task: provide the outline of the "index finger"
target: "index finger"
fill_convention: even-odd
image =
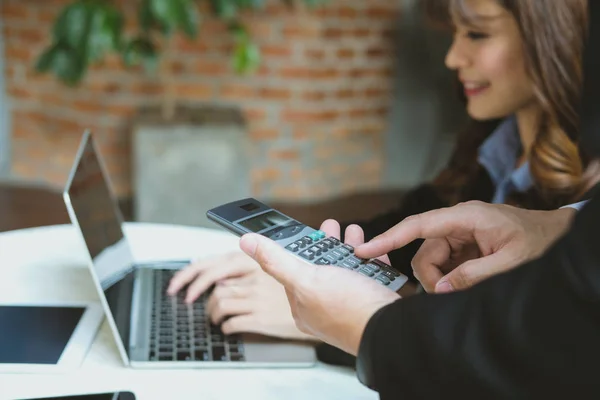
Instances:
[[[362,258],[374,258],[388,253],[393,250],[401,248],[417,239],[429,239],[445,237],[450,235],[458,230],[468,231],[472,231],[473,227],[473,217],[472,213],[468,212],[468,206],[457,205],[457,206],[435,210],[411,216],[405,219],[387,231],[355,249],[356,255]]]

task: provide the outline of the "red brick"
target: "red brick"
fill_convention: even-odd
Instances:
[[[4,0],[0,2],[0,13],[3,20],[27,20],[30,16],[30,12],[31,8],[24,1],[14,2],[8,2]]]
[[[347,48],[343,48],[345,49],[339,49],[337,52],[337,57],[343,59],[350,59],[354,58],[355,54],[355,52],[353,49]]]
[[[10,59],[12,62],[17,60],[23,62],[28,62],[33,59],[33,55],[31,49],[22,46],[18,46],[13,43],[6,45],[5,51],[5,55],[6,59]]]
[[[355,97],[355,91],[351,89],[341,89],[336,92],[335,95],[338,99],[351,99]]]
[[[53,24],[56,20],[58,16],[59,8],[58,8],[54,10],[42,9],[38,9],[37,12],[37,18],[41,25],[49,25]]]
[[[261,52],[263,56],[268,57],[290,57],[292,54],[292,50],[291,46],[287,45],[262,45],[261,48]]]
[[[382,47],[371,47],[366,50],[366,53],[367,57],[372,58],[377,58],[381,57],[388,56],[392,53],[392,51]]]
[[[284,88],[262,88],[259,92],[259,98],[267,100],[274,100],[283,101],[291,99],[291,90]]]
[[[374,6],[369,6],[364,14],[370,18],[377,19],[395,19],[399,18],[399,8],[396,6],[392,7]]]
[[[281,149],[279,150],[271,150],[269,153],[270,158],[283,161],[296,160],[300,157],[299,152],[297,149]]]
[[[285,38],[292,39],[309,39],[318,37],[320,33],[320,30],[318,26],[307,24],[290,24],[286,25],[283,29],[283,34]]]
[[[216,77],[220,77],[231,72],[228,65],[222,62],[212,62],[201,60],[193,68],[193,72],[201,76]]]
[[[273,167],[268,167],[266,168],[258,168],[251,171],[251,178],[254,182],[263,184],[261,183],[271,182],[281,178],[282,174],[281,170],[277,168]]]
[[[261,127],[261,128],[256,127],[249,130],[249,135],[250,139],[257,141],[266,140],[271,140],[276,139],[280,136],[280,132],[278,129]]]
[[[366,38],[370,36],[373,32],[371,29],[367,28],[357,28],[352,31],[352,35],[357,38]]]
[[[97,100],[93,99],[87,100],[79,100],[75,101],[72,105],[73,109],[79,111],[84,112],[95,113],[93,112],[99,113],[105,110],[104,106]]]
[[[180,97],[185,99],[194,100],[204,100],[209,99],[213,97],[213,91],[212,87],[204,84],[194,83],[184,84],[180,83],[175,86],[173,92],[176,97]]]
[[[248,99],[252,99],[257,97],[257,92],[255,88],[247,85],[237,84],[225,84],[221,89],[220,93],[222,98],[228,99],[239,100]]]
[[[322,91],[314,90],[316,91],[308,91],[301,94],[302,99],[312,102],[315,101],[321,101],[325,100],[326,96],[326,93]]]
[[[326,54],[324,50],[320,49],[308,49],[305,51],[305,55],[308,59],[315,60],[322,60],[325,58]]]
[[[314,122],[319,122],[334,121],[340,116],[339,112],[331,110],[309,111],[285,110],[282,113],[281,119],[287,122],[301,123]]]
[[[8,89],[8,94],[11,98],[16,99],[29,99],[35,97],[35,92],[33,92],[29,89],[20,85],[11,85]]]
[[[245,107],[243,111],[244,117],[248,122],[259,122],[265,120],[267,115],[266,111],[263,109],[257,108]]]
[[[337,14],[340,18],[344,18],[353,19],[359,16],[360,16],[359,12],[356,8],[349,6],[342,6],[337,10]]]
[[[327,39],[338,39],[345,35],[345,33],[342,29],[338,28],[328,28],[324,30],[323,31],[322,36]]]

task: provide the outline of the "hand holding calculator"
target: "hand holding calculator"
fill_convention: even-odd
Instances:
[[[207,212],[207,217],[211,220],[237,235],[241,236],[247,233],[258,233],[273,240],[293,254],[308,262],[318,265],[330,265],[349,269],[373,279],[394,291],[398,290],[407,282],[408,278],[389,265],[377,259],[365,260],[355,256],[353,247],[343,243],[332,237],[326,237],[325,232],[311,228],[292,218],[275,210],[253,198],[247,198],[213,208]]]

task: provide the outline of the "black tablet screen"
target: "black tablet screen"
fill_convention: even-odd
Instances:
[[[72,334],[86,308],[74,307],[15,306],[0,306],[0,363],[29,364],[56,364],[60,358]]]

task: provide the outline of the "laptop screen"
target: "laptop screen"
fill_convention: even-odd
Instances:
[[[128,349],[131,308],[134,274],[132,269],[133,265],[133,258],[129,247],[122,230],[120,213],[110,190],[108,181],[93,143],[92,135],[86,132],[82,141],[66,190],[71,207],[72,218],[76,219],[93,263],[93,272],[101,285],[112,315],[126,349]]]

